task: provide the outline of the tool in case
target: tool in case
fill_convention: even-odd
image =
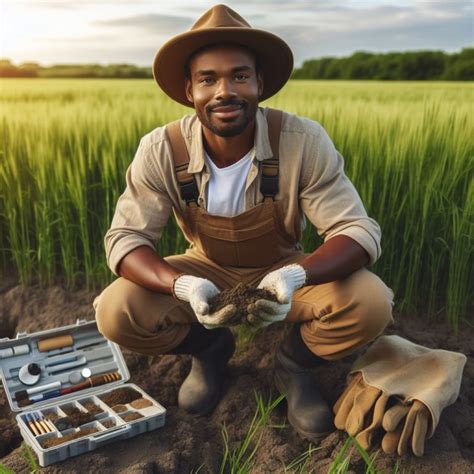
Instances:
[[[119,346],[103,337],[98,331],[95,321],[78,320],[75,325],[42,331],[31,334],[19,333],[15,339],[0,339],[0,370],[2,383],[12,410],[18,413],[16,417],[22,436],[37,454],[40,466],[46,466],[93,450],[100,446],[113,441],[130,438],[137,435],[164,426],[166,409],[135,384],[126,383],[130,376]]]

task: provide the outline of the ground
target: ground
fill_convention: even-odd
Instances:
[[[128,440],[112,443],[92,452],[43,469],[44,472],[82,473],[86,472],[149,473],[188,473],[202,466],[200,472],[219,472],[224,448],[222,425],[226,425],[232,447],[238,444],[247,432],[256,408],[254,389],[266,397],[276,395],[271,386],[271,368],[272,358],[284,331],[284,325],[278,324],[262,330],[251,344],[239,348],[231,361],[224,397],[210,417],[193,418],[177,407],[177,392],[190,367],[190,356],[164,356],[152,358],[123,351],[131,376],[130,382],[137,384],[168,409],[165,427]],[[463,324],[457,336],[445,323],[435,323],[408,315],[396,315],[396,322],[386,333],[398,334],[417,343],[430,347],[459,351],[468,356],[458,401],[444,411],[434,437],[427,441],[424,457],[406,456],[400,460],[401,472],[428,473],[469,473],[474,471],[474,363],[471,357],[474,351],[474,328]],[[44,289],[5,282],[0,287],[0,337],[14,337],[18,331],[32,332],[74,323],[76,318],[93,319],[93,311],[91,306],[95,293],[86,291],[68,291],[57,285]],[[284,472],[284,467],[308,449],[308,443],[301,439],[289,426],[285,428],[266,428],[251,473]],[[0,463],[19,473],[29,473],[28,463],[22,455],[20,447],[22,439],[4,392],[0,391]],[[331,364],[316,371],[324,394],[333,403],[343,390],[345,377],[356,355],[346,360]],[[305,472],[325,472],[341,448],[346,438],[344,432],[336,431],[323,440],[306,465]],[[392,472],[398,456],[377,455],[376,467],[384,472]],[[285,423],[285,406],[283,402],[272,414],[270,420],[274,424]],[[352,472],[364,472],[362,459],[353,456]]]

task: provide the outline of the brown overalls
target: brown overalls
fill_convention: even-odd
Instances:
[[[275,199],[278,193],[279,143],[282,116],[280,111],[270,110],[268,117],[269,137],[274,158],[262,162],[260,190],[265,199],[253,208],[233,217],[211,215],[198,205],[198,189],[193,175],[187,172],[189,157],[178,121],[168,125],[166,130],[171,146],[182,197],[187,203],[184,214],[175,213],[177,221],[186,238],[193,244],[184,254],[165,257],[167,262],[181,272],[209,279],[221,290],[232,287],[241,282],[256,286],[267,273],[289,263],[297,262],[305,256],[300,247],[301,230],[296,228],[290,236],[284,227],[282,202]],[[332,361],[343,357],[376,337],[392,319],[393,292],[374,274],[364,268],[355,272],[346,279],[325,284],[305,286],[294,293],[291,310],[285,321],[292,322],[303,322],[301,329],[303,340],[316,355]],[[169,295],[151,291],[123,278],[118,278],[101,293],[94,303],[99,330],[106,337],[135,352],[152,355],[165,353],[179,344],[189,331],[189,324],[197,320],[189,303],[177,301]]]

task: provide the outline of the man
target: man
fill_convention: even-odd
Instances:
[[[367,214],[356,191],[343,172],[343,159],[322,127],[311,120],[258,107],[258,102],[272,96],[286,83],[292,71],[293,56],[286,42],[270,33],[252,28],[240,15],[222,4],[208,10],[189,31],[169,40],[157,53],[154,63],[154,76],[159,85],[174,100],[195,109],[196,114],[164,127],[157,128],[142,138],[134,159],[127,172],[127,188],[119,200],[111,227],[104,240],[110,269],[120,277],[106,288],[95,303],[98,328],[106,337],[133,351],[145,354],[192,354],[192,369],[179,390],[178,405],[190,413],[202,415],[212,411],[220,399],[225,368],[235,349],[233,334],[226,325],[236,310],[231,304],[215,315],[209,314],[210,298],[242,281],[272,291],[279,301],[260,300],[248,307],[248,323],[260,328],[281,320],[294,324],[275,356],[275,386],[287,397],[289,421],[302,436],[315,440],[333,430],[333,416],[309,370],[322,363],[342,358],[379,335],[391,320],[392,293],[379,278],[364,268],[380,256],[380,228]],[[161,258],[154,248],[172,211],[191,246],[184,254]],[[304,254],[300,241],[306,215],[326,241],[311,254]]]

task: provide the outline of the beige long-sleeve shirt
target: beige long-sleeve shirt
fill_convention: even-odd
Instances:
[[[284,112],[280,140],[280,169],[279,192],[275,199],[284,200],[286,212],[284,223],[289,233],[299,225],[303,233],[307,218],[314,225],[319,235],[326,241],[337,235],[349,236],[363,247],[369,255],[371,264],[377,260],[381,253],[380,243],[381,231],[376,221],[368,217],[362,202],[355,188],[344,173],[344,160],[321,125],[314,121]],[[163,127],[158,127],[143,137],[126,175],[126,188],[118,201],[112,223],[104,239],[108,265],[115,274],[122,258],[136,247],[146,245],[154,249],[172,212],[182,213],[186,205],[180,194],[169,144]],[[206,209],[206,187],[210,177],[210,171],[205,163],[201,123],[195,114],[181,118],[181,129],[187,145],[190,157],[188,172],[195,175],[199,191],[199,205]],[[260,174],[258,162],[272,157],[266,118],[266,109],[259,108],[256,117],[256,127],[253,156],[245,187],[245,210],[251,209],[264,199],[260,191]]]

